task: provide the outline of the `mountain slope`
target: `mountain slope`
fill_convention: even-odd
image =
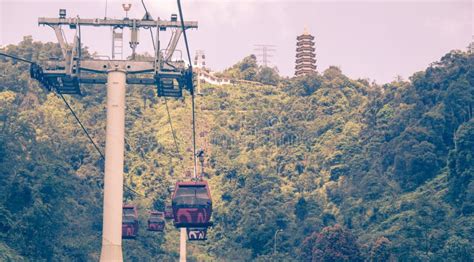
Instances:
[[[204,148],[207,156],[205,169],[212,189],[215,227],[209,231],[209,242],[188,244],[191,261],[314,260],[323,259],[321,253],[357,260],[382,261],[390,258],[407,261],[472,259],[473,226],[474,121],[472,117],[474,101],[474,57],[455,50],[422,72],[415,73],[408,81],[395,81],[382,86],[348,78],[335,66],[321,73],[295,78],[279,78],[272,69],[258,67],[251,55],[223,73],[253,81],[262,81],[277,86],[255,85],[246,82],[225,86],[204,85],[197,98],[197,146]],[[27,65],[0,58],[0,129],[0,173],[2,181],[0,188],[0,247],[8,257],[22,256],[30,260],[97,260],[100,248],[103,163],[57,96],[48,94],[29,78]],[[188,177],[192,170],[191,135],[191,105],[189,96],[176,100],[157,98],[152,87],[129,86],[127,94],[125,183],[141,195],[126,191],[124,200],[139,206],[141,225],[145,225],[148,210],[162,209],[169,200],[167,188],[176,181]],[[164,234],[155,234],[142,230],[136,241],[124,241],[124,256],[131,261],[176,260],[178,256],[178,232],[169,223]],[[82,86],[87,96],[67,98],[100,147],[105,146],[105,89],[101,86]],[[59,54],[56,44],[33,42],[30,37],[19,44],[8,46],[3,51],[33,60]],[[176,143],[169,122],[167,106],[171,116]]]

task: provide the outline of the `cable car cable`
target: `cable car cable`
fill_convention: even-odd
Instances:
[[[180,0],[177,0],[179,14],[180,16],[182,30],[184,38],[185,44],[186,49],[189,62],[191,67],[192,67],[192,62],[190,53],[189,48],[188,39],[187,41],[187,36],[185,28],[183,15]]]
[[[180,155],[179,153],[179,149],[177,141],[176,136],[172,123],[172,121],[169,109],[167,102],[167,98],[165,97],[164,97],[166,109],[170,126],[172,133],[173,138],[177,154]],[[153,45],[154,50],[156,53],[156,49],[153,32],[151,28],[149,29],[150,31],[151,38]],[[145,10],[146,13],[150,15],[151,15],[148,11],[144,2],[144,0],[141,0],[142,5]]]
[[[89,140],[93,145],[103,161],[104,161],[105,164],[105,156],[93,140],[91,136],[89,134],[86,128],[85,128],[75,112],[65,98],[61,93],[58,93],[66,105],[69,110],[76,120],[81,127],[84,132],[89,139]],[[124,184],[124,188],[129,191],[136,195],[143,197],[145,196],[137,192],[128,186]]]
[[[167,98],[165,97],[164,96],[165,101],[165,105],[167,113],[170,126],[172,133],[173,138],[177,154],[180,155],[179,152],[179,146],[178,146],[176,134],[172,124],[172,121],[169,109],[167,102]]]
[[[167,112],[168,120],[172,133],[172,135],[174,143],[176,150],[176,152],[179,157],[179,159],[182,160],[182,157],[179,151],[179,147],[178,145],[176,133],[172,123],[172,120],[167,101],[167,99],[168,98],[164,97],[166,110]],[[153,44],[154,51],[156,52],[156,49],[154,37],[152,29],[150,27],[149,31],[150,30],[151,39]],[[145,12],[151,15],[148,11],[145,4],[143,0],[141,0],[143,6],[145,10]],[[183,169],[184,170],[185,169],[183,164],[182,161],[180,162]],[[173,67],[175,67],[169,64],[167,64]]]
[[[196,147],[196,135],[195,108],[195,104],[194,85],[191,80],[191,84],[192,110],[192,123],[193,145],[193,151],[194,173],[194,179],[197,179],[197,168]],[[193,72],[192,67],[192,62],[189,47],[187,36],[185,28],[183,14],[181,6],[180,0],[177,0],[178,9],[180,17],[181,23],[182,32],[184,37],[185,45],[187,53],[189,63],[189,67],[191,72],[191,77]]]
[[[145,10],[146,14],[145,15],[147,18],[149,14],[150,16],[150,13],[148,11],[144,2],[144,0],[141,0],[142,5]]]
[[[78,123],[90,141],[98,153],[101,157],[101,158],[105,160],[105,157],[102,152],[97,145],[93,140],[89,133],[84,126],[72,108],[63,95],[64,94],[59,93],[59,95],[64,102],[67,107]]]
[[[67,107],[78,123],[79,124],[91,143],[92,143],[98,153],[103,161],[105,162],[105,157],[104,155],[97,145],[93,140],[89,133],[80,120],[75,112],[65,98],[61,93],[58,93],[59,95],[62,99]],[[124,184],[124,188],[129,191],[136,195],[143,197],[145,197],[128,186]]]
[[[103,161],[105,162],[105,157],[104,155],[97,145],[93,140],[89,133],[80,120],[75,112],[65,98],[62,93],[58,93],[71,113],[74,117],[90,141],[93,145]],[[126,185],[124,185],[124,189],[125,188],[136,195],[143,197],[145,197],[128,186]]]
[[[58,93],[59,97],[63,100],[66,106],[74,117],[88,138],[90,142],[91,142],[98,153],[101,157],[101,158],[105,159],[105,158],[103,154],[86,129],[80,120],[77,115],[71,107],[70,105],[65,98],[61,93]],[[32,64],[36,64],[36,63],[25,59],[10,55],[4,53],[0,53],[0,55],[1,55],[15,59],[24,62]]]
[[[153,32],[151,26],[149,29],[151,36],[153,47],[156,53],[156,48],[154,38]],[[141,0],[142,5],[145,10],[146,13],[145,14],[146,17],[151,16],[151,15],[148,11],[144,2],[144,0]]]
[[[87,131],[75,112],[61,93],[58,93],[78,123],[79,124],[91,143],[92,143],[94,147],[99,154],[102,160],[105,161],[105,157],[101,151],[95,143],[92,138]],[[0,55],[31,64],[36,64],[35,62],[22,58],[21,58],[1,52],[0,51]],[[124,185],[125,188],[130,191],[136,195],[144,197],[144,196],[140,194],[126,185]]]
[[[11,58],[17,60],[31,64],[36,64],[35,62],[31,61],[21,58],[11,55],[10,55],[6,53],[0,52],[0,55],[4,55],[3,56]]]

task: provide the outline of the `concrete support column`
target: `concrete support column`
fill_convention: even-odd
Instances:
[[[186,247],[187,233],[186,228],[180,228],[180,262],[186,262]]]
[[[124,153],[125,105],[126,73],[122,71],[108,71],[107,94],[107,114],[106,137],[105,160],[104,194],[103,213],[103,224],[102,247],[100,261],[104,262],[113,261],[123,261],[122,250],[122,216],[123,194],[123,177]]]

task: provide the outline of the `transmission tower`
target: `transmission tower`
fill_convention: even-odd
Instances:
[[[263,44],[254,44],[255,48],[254,50],[258,52],[257,55],[258,58],[259,56],[259,60],[260,64],[266,67],[270,64],[271,64],[270,57],[273,57],[272,53],[276,51],[275,46],[276,45]]]
[[[99,18],[87,19],[76,17],[66,17],[66,9],[60,9],[58,18],[39,18],[38,25],[47,25],[54,30],[62,52],[63,60],[54,59],[31,65],[30,72],[32,77],[37,80],[48,90],[61,94],[81,95],[81,84],[105,84],[107,91],[107,113],[104,186],[102,246],[100,261],[122,261],[122,235],[123,175],[124,156],[125,104],[126,84],[141,85],[153,85],[157,87],[158,96],[167,97],[181,97],[183,89],[193,92],[192,71],[182,60],[175,61],[171,60],[179,39],[184,30],[197,27],[197,22],[189,21],[177,21],[177,15],[171,15],[171,20],[152,19],[148,14],[142,19],[127,18],[119,19],[103,19]],[[81,27],[108,27],[112,29],[112,59],[84,58],[81,54]],[[136,60],[136,48],[139,44],[138,33],[139,29],[155,30],[155,53],[153,58]],[[122,60],[123,36],[123,29],[130,29],[130,47],[132,51],[131,60]],[[166,49],[160,51],[160,31],[172,30],[172,36]],[[63,26],[76,31],[72,43],[68,44],[63,31]],[[129,12],[131,5],[123,4],[124,11]]]

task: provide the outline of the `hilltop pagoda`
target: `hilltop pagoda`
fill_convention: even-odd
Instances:
[[[296,61],[295,72],[296,76],[307,74],[316,71],[316,57],[314,45],[315,45],[314,40],[314,36],[310,35],[306,29],[305,29],[304,33],[297,37]]]

